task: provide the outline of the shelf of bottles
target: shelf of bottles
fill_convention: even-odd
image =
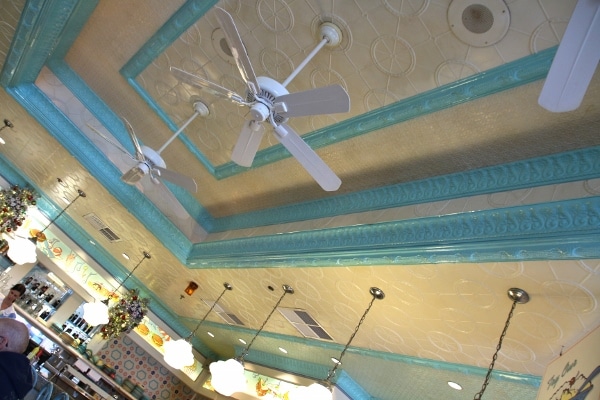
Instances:
[[[96,327],[88,324],[83,317],[83,305],[81,305],[74,313],[70,315],[68,319],[62,324],[63,332],[67,333],[73,337],[74,339],[78,339],[80,342],[84,343],[94,335],[96,331],[95,329]]]
[[[17,300],[17,304],[26,312],[32,316],[47,321],[73,292],[73,290],[67,286],[51,272],[44,267],[38,264],[20,281],[27,289],[24,295]]]

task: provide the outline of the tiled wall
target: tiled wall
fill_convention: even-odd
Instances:
[[[116,370],[116,374],[124,379],[129,378],[131,381],[144,387],[144,395],[151,399],[190,400],[194,395],[194,391],[187,386],[179,379],[170,373],[168,369],[141,348],[126,335],[121,338],[108,340],[98,353],[105,363],[112,366]]]

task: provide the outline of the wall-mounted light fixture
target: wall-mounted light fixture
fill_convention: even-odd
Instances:
[[[185,289],[184,292],[189,296],[191,296],[198,288],[199,287],[198,284],[192,281],[190,281],[188,285]]]

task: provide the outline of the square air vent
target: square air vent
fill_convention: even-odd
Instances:
[[[329,340],[332,341],[333,339],[325,330],[323,327],[318,324],[315,319],[311,317],[307,311],[300,309],[284,308],[280,307],[278,309],[283,316],[304,336],[310,338]]]
[[[223,319],[227,323],[230,325],[235,325],[244,326],[244,323],[234,314],[228,311],[219,305],[212,301],[203,300],[209,307],[213,307],[213,311]]]
[[[109,227],[94,213],[91,213],[84,215],[84,219],[91,225],[110,242],[113,243],[121,241],[121,238]]]

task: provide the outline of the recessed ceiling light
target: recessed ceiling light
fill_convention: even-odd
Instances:
[[[239,338],[238,340],[243,344],[245,345],[248,343],[243,339]]]
[[[341,363],[340,360],[335,357],[331,357],[332,362],[333,362],[338,365],[342,364]]]
[[[288,352],[285,348],[279,347],[279,350],[284,353],[287,354]]]
[[[89,243],[95,246],[96,244],[93,240],[89,240]]]
[[[122,253],[122,255],[125,259],[129,260],[130,258],[126,253]]]
[[[457,383],[450,381],[447,382],[450,387],[457,390],[462,390],[462,386]]]
[[[212,332],[208,331],[207,332],[207,333],[209,336],[214,338],[215,336]]]

